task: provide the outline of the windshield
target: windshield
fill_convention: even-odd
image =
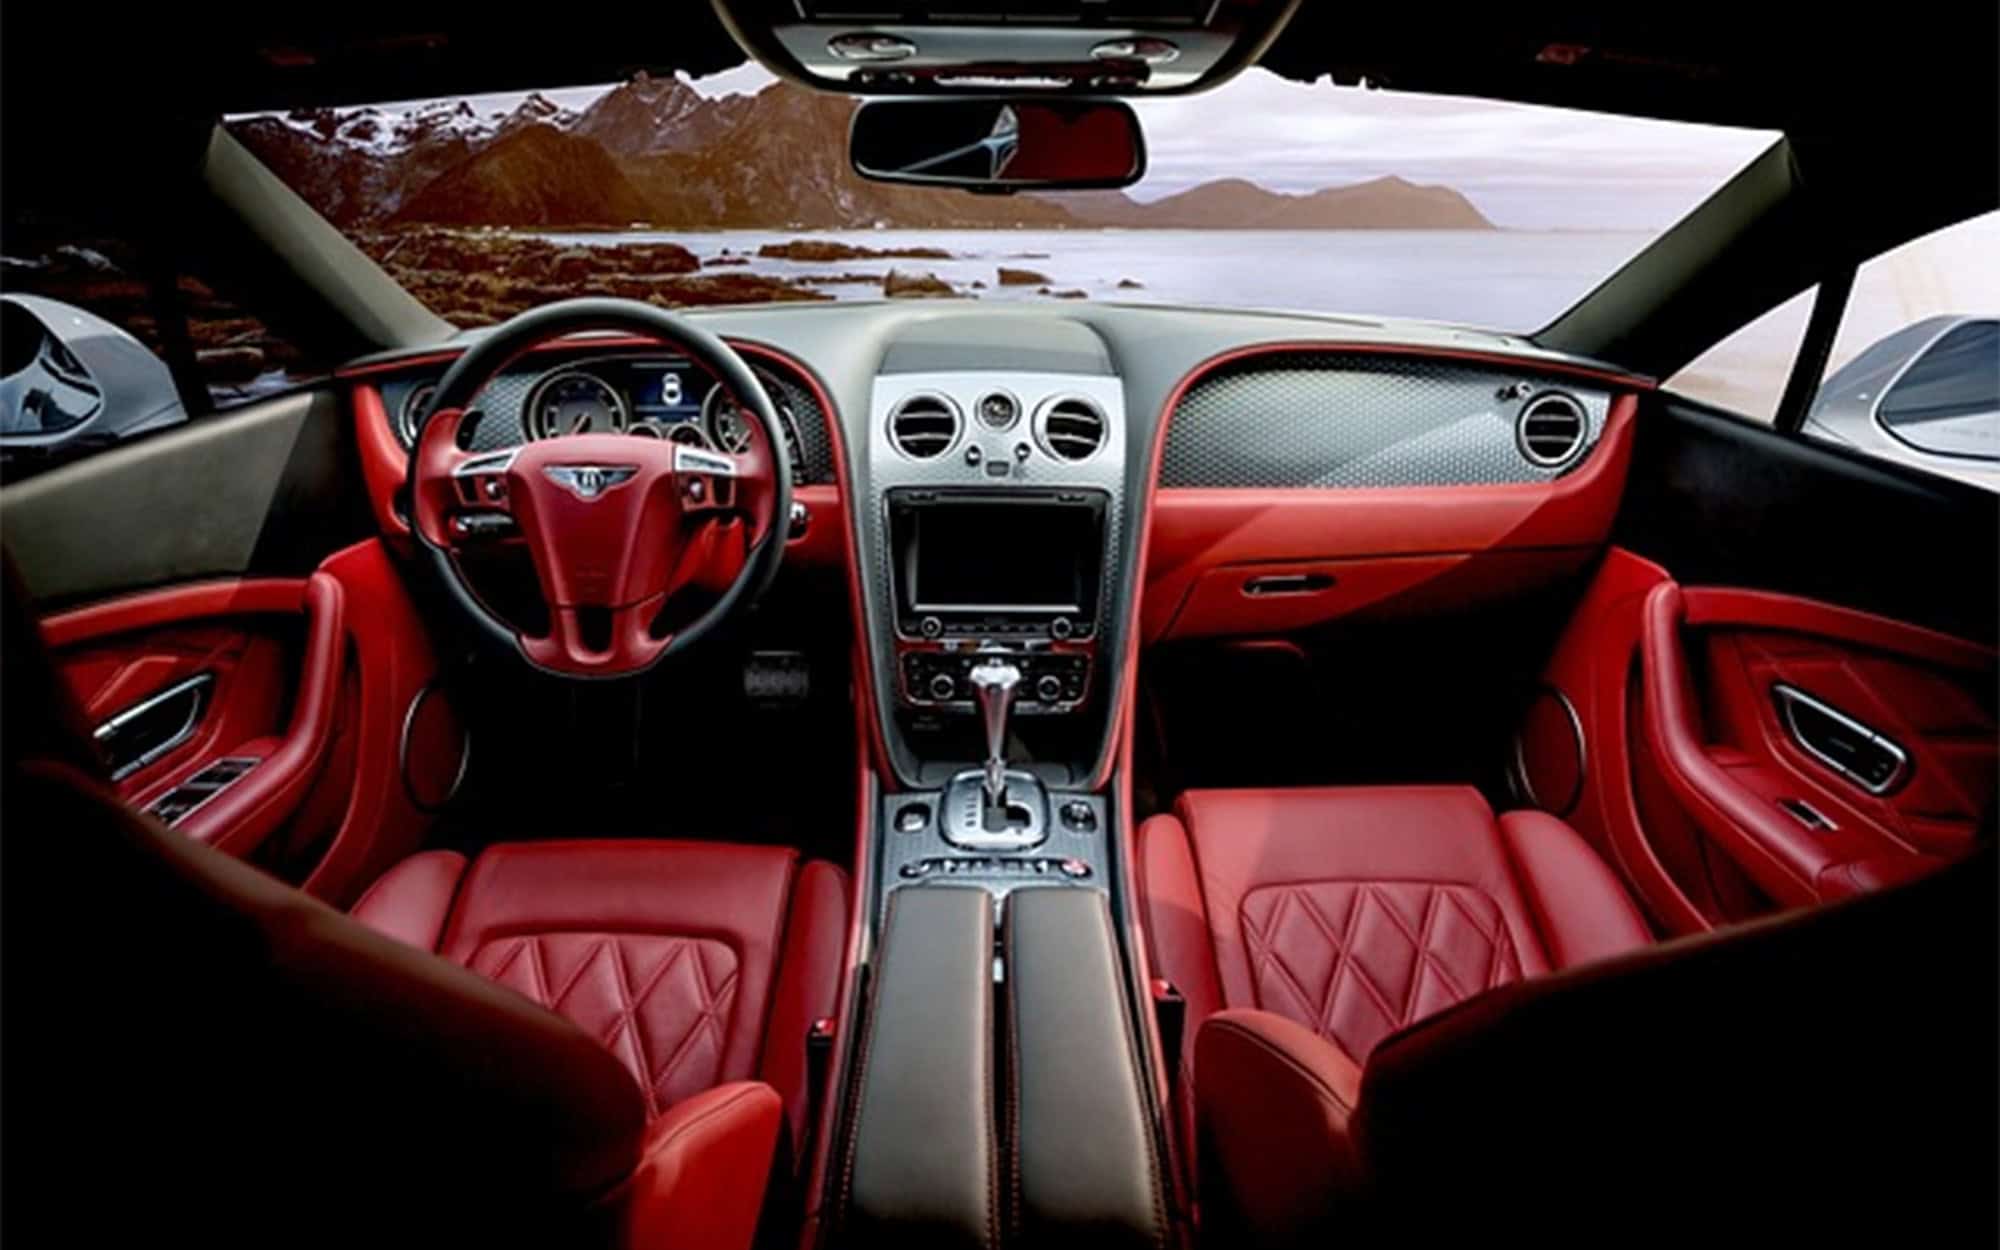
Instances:
[[[228,129],[433,310],[462,328],[493,323],[526,308],[589,290],[671,306],[955,295],[991,300],[1090,299],[1399,316],[1527,331],[1552,320],[1776,140],[1772,133],[1293,82],[1257,68],[1200,97],[1136,101],[1151,152],[1146,178],[1126,191],[989,196],[869,183],[850,172],[845,146],[853,99],[788,86],[752,63],[705,79],[639,79],[612,86],[230,116]]]

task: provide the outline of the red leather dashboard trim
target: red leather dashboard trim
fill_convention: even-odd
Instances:
[[[1577,470],[1552,482],[1438,487],[1323,489],[1163,488],[1154,494],[1143,599],[1143,641],[1150,644],[1176,635],[1230,633],[1230,598],[1243,631],[1297,628],[1465,571],[1463,565],[1498,552],[1571,550],[1577,558],[1603,544],[1615,514],[1630,460],[1637,398],[1628,392],[1614,399],[1600,443]],[[1230,566],[1342,561],[1322,611],[1269,624],[1264,617],[1287,612],[1284,600],[1228,595],[1190,622],[1196,599],[1215,570]]]
[[[854,512],[841,501],[854,498],[840,412],[815,374],[800,361],[775,348],[756,343],[732,341],[730,345],[742,353],[762,357],[792,371],[808,387],[824,415],[836,481],[835,502],[845,540],[845,557],[857,689],[865,709],[872,759],[885,764],[890,758],[875,696],[876,682],[867,632],[864,594],[858,563],[860,547]],[[813,541],[810,527],[805,541]]]
[[[1855,643],[1948,667],[1976,672],[1992,671],[2000,662],[2000,653],[1976,643],[1878,615],[1779,593],[1735,588],[1689,587],[1682,590],[1685,623],[1691,627],[1735,626],[1754,629],[1791,631]]]
[[[1241,552],[1236,561],[1272,558],[1236,534],[1266,526],[1293,556],[1450,554],[1508,547],[1544,547],[1602,543],[1617,506],[1629,462],[1638,392],[1656,386],[1651,378],[1563,362],[1542,362],[1502,353],[1334,340],[1262,344],[1223,352],[1192,367],[1170,391],[1156,419],[1143,487],[1135,584],[1140,600],[1138,616],[1120,650],[1113,689],[1116,702],[1110,740],[1091,784],[1103,788],[1130,730],[1137,678],[1137,656],[1151,620],[1169,621],[1201,568],[1232,560],[1208,555],[1214,545]],[[1304,351],[1458,359],[1562,373],[1627,389],[1614,397],[1601,440],[1582,467],[1555,482],[1485,487],[1416,488],[1346,491],[1280,490],[1163,490],[1156,486],[1171,418],[1188,389],[1211,371],[1238,360]],[[1427,542],[1396,547],[1405,526],[1418,525]],[[1326,537],[1351,523],[1368,541]],[[1154,567],[1155,523],[1164,526],[1158,538],[1165,569]],[[1300,504],[1315,512],[1311,525],[1298,521]],[[1170,606],[1153,616],[1154,595]],[[1461,498],[1470,504],[1464,517],[1455,517]],[[1222,538],[1210,539],[1211,527],[1222,529]],[[1171,518],[1176,509],[1184,509],[1178,525]],[[1346,544],[1344,550],[1326,550],[1328,544]]]
[[[358,385],[353,390],[356,443],[370,504],[382,533],[394,539],[404,539],[409,533],[409,526],[395,511],[394,500],[407,481],[407,456],[395,435],[380,391],[374,385]]]
[[[190,583],[141,592],[77,608],[44,618],[44,632],[49,648],[58,651],[77,644],[119,634],[209,618],[267,614],[296,614],[301,611],[307,587],[306,579],[221,579]]]

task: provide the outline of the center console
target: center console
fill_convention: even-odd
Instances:
[[[1169,1245],[1158,1104],[1139,1025],[1150,1005],[1122,952],[1114,793],[1098,775],[1108,755],[1121,640],[1135,615],[1121,598],[1129,451],[1122,384],[1097,333],[1079,322],[945,317],[925,321],[889,347],[875,379],[865,445],[850,465],[872,687],[893,781],[876,799],[869,905],[879,948],[863,1038],[855,1048],[838,1244],[867,1245],[921,1234],[928,1244],[989,1244],[995,1222],[1011,1222],[1038,1244]],[[989,1182],[1001,1159],[1013,1160],[1012,1197],[1003,1216]]]

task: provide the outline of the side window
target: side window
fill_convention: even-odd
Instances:
[[[1773,422],[1802,343],[1818,288],[1814,286],[1763,315],[1712,346],[1669,379],[1665,385],[1673,392],[1766,424]]]
[[[1826,374],[1807,411],[1803,428],[1806,435],[2000,490],[2000,213],[1987,213],[1902,245],[1860,265],[1831,350]]]
[[[179,325],[161,326],[159,302],[138,249],[117,239],[10,221],[0,265],[0,479],[13,480],[308,380],[320,371],[255,318],[189,277],[179,278],[174,299],[184,318]],[[177,347],[200,385],[192,405],[177,384],[170,362]]]

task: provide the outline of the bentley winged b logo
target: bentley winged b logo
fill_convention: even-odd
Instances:
[[[551,479],[585,501],[594,501],[606,491],[630,480],[637,473],[637,467],[630,465],[555,465],[544,467],[544,473]]]

